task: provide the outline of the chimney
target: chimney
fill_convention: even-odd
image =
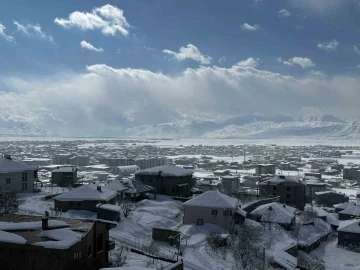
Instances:
[[[48,217],[43,217],[42,220],[42,230],[48,230],[49,229],[48,224]]]
[[[101,186],[99,184],[97,187],[97,191],[101,192],[102,190],[101,191]]]

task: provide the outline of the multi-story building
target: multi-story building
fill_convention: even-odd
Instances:
[[[237,176],[223,176],[221,179],[221,189],[223,193],[228,194],[236,193],[239,189],[240,182],[239,181],[239,177]]]
[[[74,185],[77,181],[77,168],[75,167],[61,167],[52,171],[52,184],[55,184],[59,186],[70,186]]]
[[[360,167],[358,166],[345,166],[343,170],[343,179],[352,180],[360,181]]]
[[[316,180],[305,180],[305,191],[306,201],[308,202],[312,202],[315,197],[315,193],[318,192],[322,192],[327,190],[327,184]]]
[[[275,165],[273,164],[258,164],[255,168],[255,174],[258,176],[262,175],[267,174],[275,175]]]
[[[279,175],[263,182],[259,183],[259,191],[261,196],[280,196],[280,203],[288,204],[289,205],[294,206],[299,209],[303,210],[305,205],[305,185],[301,181],[294,178],[281,175]]]
[[[116,247],[114,242],[109,241],[109,230],[117,226],[113,223],[100,220],[91,221],[61,218],[51,218],[47,217],[6,214],[0,218],[0,236],[1,234],[0,249],[1,269],[8,270],[17,270],[30,269],[45,270],[49,269],[58,270],[83,270],[87,269],[96,270],[107,266],[109,258],[108,252]]]
[[[61,165],[65,164],[69,164],[69,158],[71,157],[70,154],[57,154],[59,155],[55,155],[53,159],[53,164]]]
[[[315,204],[320,205],[322,205],[328,207],[333,207],[333,205],[347,202],[349,201],[349,197],[342,193],[338,193],[334,191],[326,191],[322,192],[315,192],[314,196],[315,202]]]
[[[26,164],[22,162],[18,162],[11,159],[11,157],[6,155],[6,156],[0,159],[0,186],[4,188],[18,192],[23,192],[25,193],[30,192],[34,192],[34,185],[38,178],[37,173],[37,168],[31,165]]]
[[[77,166],[85,166],[89,165],[89,160],[90,160],[89,156],[73,156],[75,157],[71,157],[68,159],[69,163],[69,164]]]

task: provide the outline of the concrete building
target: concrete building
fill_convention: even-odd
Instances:
[[[141,171],[140,170],[139,166],[135,165],[130,165],[126,166],[119,166],[115,167],[114,172],[114,173],[118,174],[123,177],[126,177],[132,175],[130,174],[134,174],[139,171]]]
[[[287,177],[283,175],[278,175],[273,178],[260,183],[259,186],[259,191],[261,196],[280,196],[280,203],[281,203],[293,206],[303,211],[305,204],[305,185],[301,181],[291,177]]]
[[[69,154],[57,154],[59,155],[55,155],[53,159],[53,164],[61,165],[68,164],[69,164],[69,158],[72,156]]]
[[[238,192],[240,185],[239,177],[237,176],[223,176],[221,179],[221,188],[222,192],[226,194],[230,194]]]
[[[338,234],[338,245],[343,246],[345,246],[360,247],[360,219],[351,219],[353,220],[342,221],[339,226],[337,230]]]
[[[225,231],[232,232],[235,224],[235,213],[238,209],[237,199],[228,196],[218,191],[208,191],[202,194],[201,194],[194,198],[183,203],[184,210],[183,223],[185,224],[189,224],[193,223],[200,226],[206,223],[215,224],[227,230]]]
[[[27,269],[46,270],[50,269],[55,270],[82,270],[89,269],[93,270],[102,268],[108,265],[109,253],[115,246],[114,242],[109,241],[109,230],[117,226],[114,223],[97,220],[93,222],[92,221],[61,218],[47,218],[36,216],[17,215],[13,214],[8,214],[0,217],[0,247],[1,269],[8,270],[20,270]]]
[[[25,158],[27,159],[23,159],[22,162],[28,164],[28,165],[37,166],[47,166],[52,164],[53,160],[49,158]]]
[[[259,176],[262,175],[270,174],[271,175],[275,175],[275,165],[273,164],[257,164],[255,168],[255,175]]]
[[[176,166],[170,165],[162,166],[145,169],[140,171],[136,172],[135,176],[135,180],[139,181],[146,185],[156,188],[156,193],[165,195],[186,197],[191,189],[195,184],[195,182],[192,177],[193,171],[187,170]]]
[[[323,192],[327,190],[327,184],[316,180],[306,180],[305,183],[305,191],[306,201],[310,203],[314,200],[315,194],[317,192]]]
[[[338,193],[334,191],[325,191],[323,192],[315,192],[314,196],[315,204],[318,205],[329,207],[333,207],[334,204],[338,204],[342,203],[347,202],[349,201],[349,197],[348,197],[344,194]]]
[[[68,160],[69,164],[77,166],[88,166],[89,164],[89,160],[90,160],[89,156],[73,156],[75,157],[70,157]]]
[[[117,192],[108,189],[104,187],[92,185],[84,185],[69,192],[60,194],[60,195],[54,197],[54,205],[55,209],[59,210],[64,212],[71,209],[78,210],[86,210],[96,212],[98,203],[107,204],[114,204],[117,194]]]
[[[61,167],[52,171],[51,176],[52,174],[52,184],[57,184],[55,185],[66,187],[74,185],[76,182],[77,184],[77,168],[75,167]]]
[[[168,165],[168,159],[165,157],[154,157],[152,158],[144,158],[136,159],[135,161],[135,165],[137,165],[141,169],[152,168],[150,167],[164,166]]]
[[[352,180],[360,181],[360,167],[358,166],[345,166],[343,170],[343,179]]]
[[[0,186],[7,189],[25,193],[34,192],[34,186],[38,178],[38,169],[34,166],[12,160],[10,156],[5,156],[4,158],[0,158]]]

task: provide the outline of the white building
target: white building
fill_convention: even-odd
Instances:
[[[14,161],[8,156],[0,159],[0,187],[5,188],[19,192],[23,192],[25,193],[30,192],[34,192],[34,185],[38,178],[37,173],[37,168],[31,165],[21,162]]]
[[[128,176],[132,174],[134,174],[140,170],[139,166],[135,165],[131,165],[127,166],[119,166],[115,167],[115,173],[120,175],[121,176]]]

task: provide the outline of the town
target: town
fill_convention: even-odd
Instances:
[[[342,269],[354,269],[359,264],[360,240],[360,147],[354,146],[311,145],[293,146],[270,144],[234,144],[228,145],[179,143],[171,140],[99,139],[75,140],[55,141],[0,141],[1,156],[0,161],[0,242],[2,269],[230,269],[327,269],[328,265]]]

